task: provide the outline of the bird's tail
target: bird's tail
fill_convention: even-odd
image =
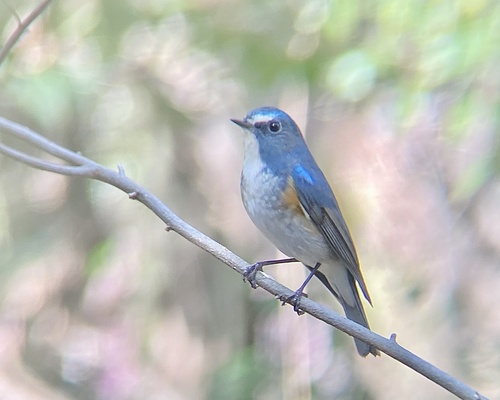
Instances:
[[[340,292],[346,292],[344,293],[339,293],[339,291],[332,286],[324,274],[318,270],[315,275],[329,290],[339,301],[343,308],[347,318],[363,326],[368,329],[370,329],[369,325],[359,294],[354,278],[346,269],[345,271],[347,279],[342,286]],[[358,352],[362,357],[366,357],[370,353],[376,356],[380,355],[379,351],[374,347],[354,337],[355,344]],[[351,306],[346,300],[346,298],[354,299]],[[307,268],[311,270],[311,268],[307,266]]]
[[[340,302],[343,308],[347,318],[363,326],[368,329],[370,329],[370,327],[360,299],[357,287],[355,285],[354,279],[352,279],[351,286],[354,295],[355,301],[356,299],[354,306],[349,305],[343,298],[339,297]],[[375,356],[380,355],[379,351],[374,347],[354,337],[355,344],[358,352],[361,356],[365,357],[370,353]]]

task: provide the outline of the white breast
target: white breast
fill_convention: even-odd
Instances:
[[[244,142],[245,152],[243,170],[243,175],[247,180],[251,182],[255,180],[263,169],[264,169],[264,165],[260,157],[259,150],[259,145],[258,141],[254,135],[250,133],[245,134]]]
[[[245,155],[241,183],[241,192],[244,205],[249,215],[258,228],[263,230],[260,222],[270,205],[277,200],[270,189],[277,186],[277,179],[269,173],[266,172],[265,166],[261,159],[259,152],[259,144],[256,138],[251,134],[247,134],[244,141],[245,149]]]

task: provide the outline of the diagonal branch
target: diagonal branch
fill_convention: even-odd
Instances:
[[[81,155],[54,143],[33,131],[21,125],[0,117],[0,127],[5,133],[21,139],[48,153],[74,165],[66,165],[53,163],[34,157],[13,149],[0,143],[0,153],[33,167],[65,175],[86,177],[110,184],[127,193],[131,199],[136,199],[154,212],[169,228],[197,246],[211,254],[219,260],[243,275],[248,265],[245,261],[217,242],[200,232],[184,221],[174,213],[155,196],[126,176],[120,166],[117,172],[107,168]],[[300,307],[304,312],[350,335],[368,343],[449,391],[461,399],[468,400],[488,400],[486,398],[462,382],[412,353],[398,344],[393,333],[390,339],[385,338],[343,317],[320,304],[306,298],[302,298]],[[293,291],[277,282],[265,273],[259,272],[256,277],[256,283],[263,289],[279,298],[292,296]]]
[[[16,14],[16,17],[19,23],[14,32],[10,36],[5,44],[0,50],[0,66],[7,56],[7,55],[14,46],[19,39],[23,33],[36,18],[47,8],[51,1],[52,0],[43,0],[22,22]]]

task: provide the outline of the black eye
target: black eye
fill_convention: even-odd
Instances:
[[[269,129],[270,131],[275,133],[280,131],[281,129],[281,124],[277,121],[271,121],[269,125]]]

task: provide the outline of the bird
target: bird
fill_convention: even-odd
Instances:
[[[334,194],[327,180],[312,155],[297,124],[286,112],[274,107],[261,107],[250,111],[243,119],[230,119],[244,131],[244,158],[240,184],[241,195],[246,212],[257,227],[279,250],[290,258],[257,262],[246,269],[245,275],[255,289],[255,274],[266,265],[300,261],[309,271],[309,275],[292,297],[281,300],[292,302],[296,312],[300,313],[300,298],[307,295],[302,292],[313,276],[317,277],[342,305],[347,318],[369,329],[369,324],[357,289],[356,282],[367,301],[372,303],[361,269],[355,246]],[[365,358],[369,353],[375,356],[380,352],[373,346],[354,337],[357,352]]]

